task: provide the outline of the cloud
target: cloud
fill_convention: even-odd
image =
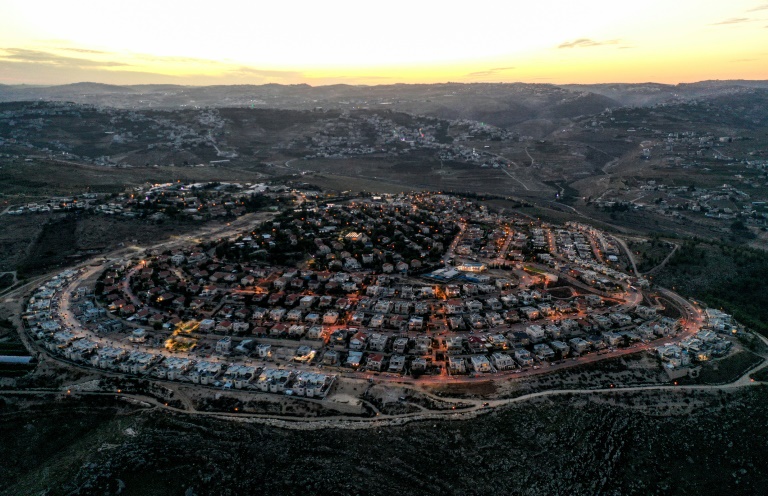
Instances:
[[[598,46],[609,45],[613,45],[618,44],[620,40],[616,39],[613,40],[597,41],[587,38],[581,38],[573,41],[561,43],[558,47],[559,49],[568,48],[581,48]]]
[[[483,71],[474,72],[466,74],[467,77],[486,77],[498,75],[501,73],[516,69],[511,66],[509,67],[505,67],[493,68]]]
[[[222,74],[238,77],[259,78],[264,81],[285,80],[293,80],[305,78],[301,71],[262,69],[240,64],[236,64],[226,60],[216,60],[183,56],[158,56],[149,54],[133,53],[130,58],[137,66],[147,62],[154,67],[158,64],[167,65],[175,65],[193,71],[203,68],[212,69]]]
[[[85,81],[120,85],[143,84],[180,84],[203,85],[238,84],[263,84],[273,82],[288,84],[305,81],[304,77],[260,77],[254,74],[238,73],[222,71],[215,74],[196,72],[184,74],[169,74],[149,68],[137,70],[139,66],[133,66],[114,70],[108,67],[90,66],[79,66],[62,64],[42,63],[35,61],[4,59],[0,53],[0,84],[67,84]]]
[[[379,76],[374,75],[370,76],[362,76],[358,77],[346,76],[317,76],[319,77],[303,76],[302,81],[312,85],[333,85],[340,84],[364,86],[374,82],[382,81],[380,84],[392,84],[393,77],[389,76]]]
[[[711,24],[711,25],[715,26],[720,25],[730,25],[743,23],[747,22],[751,22],[755,19],[745,18],[741,17],[743,18],[734,18],[726,19],[726,20]]]
[[[227,71],[232,74],[246,76],[255,76],[269,78],[298,78],[303,76],[303,72],[295,71],[268,70],[245,66],[240,66]]]
[[[187,64],[223,65],[223,62],[215,60],[181,56],[161,56],[139,53],[131,53],[130,56],[144,62],[176,63]]]
[[[395,78],[391,76],[378,76],[374,75],[368,76],[369,75],[361,76],[313,76],[303,75],[304,79],[308,82],[319,81],[340,82],[340,84],[356,84],[355,81],[368,80],[380,80],[387,81]]]
[[[759,11],[768,10],[768,4],[765,4],[758,6],[748,10],[747,12],[755,12]]]
[[[17,48],[3,48],[2,50],[6,54],[0,54],[0,59],[10,61],[26,62],[62,66],[85,67],[113,67],[128,66],[129,64],[119,62],[107,61],[102,61],[90,59],[64,56],[49,52]]]
[[[69,51],[80,53],[95,54],[107,54],[108,52],[97,50],[83,49],[79,48],[61,47],[60,50],[64,50]]]
[[[191,82],[175,76],[155,73],[130,70],[109,70],[102,67],[87,66],[89,67],[43,63],[14,60],[3,60],[0,55],[0,83],[19,84],[19,83],[48,85],[53,84],[66,84],[85,81],[89,81],[110,84],[149,84],[172,83],[177,84]]]
[[[43,50],[12,47],[0,49],[0,81],[11,82],[25,81],[37,83],[48,81],[58,84],[79,81],[107,82],[117,84],[180,83],[203,84],[220,84],[224,81],[253,84],[276,83],[289,84],[307,80],[305,73],[295,70],[270,70],[241,64],[190,57],[176,56],[159,56],[137,53],[113,53],[77,48],[64,47]],[[74,56],[75,52],[83,56]]]

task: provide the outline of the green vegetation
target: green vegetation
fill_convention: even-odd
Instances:
[[[741,245],[697,239],[684,241],[680,249],[670,259],[666,267],[655,276],[654,281],[666,287],[673,288],[685,295],[697,298],[712,306],[733,314],[738,321],[763,334],[768,336],[768,292],[765,287],[765,283],[768,279],[768,253]]]
[[[724,358],[704,363],[697,377],[687,377],[677,380],[682,384],[725,384],[734,381],[740,377],[747,371],[762,362],[764,358],[747,351],[732,353]]]
[[[523,267],[526,272],[528,272],[541,275],[546,275],[547,273],[546,271],[530,266],[525,266]]]
[[[257,488],[259,494],[433,494],[452,495],[477,493],[480,487],[493,494],[620,494],[625,495],[762,494],[768,477],[768,466],[764,463],[768,416],[765,406],[768,390],[763,386],[732,393],[681,390],[674,393],[621,393],[596,397],[565,396],[519,404],[465,422],[429,421],[394,428],[297,430],[149,411],[136,416],[137,408],[105,397],[82,397],[30,404],[28,399],[9,396],[0,400],[2,419],[0,434],[0,491],[4,494],[116,494],[123,485],[120,494],[249,494]]]
[[[510,383],[511,389],[502,397],[517,397],[545,390],[574,388],[585,389],[593,389],[608,388],[613,386],[622,387],[637,385],[663,384],[669,382],[668,376],[664,373],[658,365],[657,359],[644,352],[587,363],[545,374],[518,379]]]
[[[662,241],[658,235],[653,235],[646,242],[632,241],[628,243],[629,248],[633,251],[637,265],[638,270],[642,273],[646,272],[654,268],[662,262],[670,253],[673,248],[667,241]]]
[[[27,374],[27,373],[35,368],[35,365],[19,364],[0,364],[0,377],[10,378],[21,377]]]
[[[167,350],[171,352],[187,352],[193,349],[197,344],[197,340],[192,338],[188,338],[177,336],[168,339],[165,344]]]
[[[128,187],[144,185],[148,183],[164,183],[178,180],[185,183],[217,181],[235,181],[256,182],[261,176],[253,171],[232,167],[172,167],[168,166],[123,168],[113,168],[40,159],[29,162],[1,157],[0,162],[2,169],[0,176],[0,197],[13,203],[22,203],[39,198],[46,198],[53,195],[78,195],[88,191],[92,192],[113,193],[124,191]]]
[[[8,288],[9,287],[13,285],[14,281],[14,279],[13,274],[9,273],[4,273],[6,274],[0,275],[0,289]]]
[[[25,347],[19,342],[0,342],[0,355],[15,356],[26,356],[30,354]]]
[[[750,377],[756,381],[767,382],[768,382],[768,368],[764,368],[750,375]]]

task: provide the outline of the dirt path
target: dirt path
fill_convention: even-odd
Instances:
[[[535,165],[535,161],[534,159],[529,152],[527,147],[524,148],[526,154],[531,161],[530,166],[534,166]]]
[[[622,248],[629,259],[633,270],[634,274],[639,277],[640,273],[637,268],[636,261],[632,252],[625,241],[625,240],[616,236],[611,236]]]
[[[730,390],[764,384],[750,379],[750,375],[768,366],[768,361],[764,360],[731,383],[716,385],[657,385],[591,389],[566,389],[550,390],[532,393],[513,398],[493,400],[466,399],[452,400],[422,391],[419,392],[440,402],[462,404],[460,409],[439,410],[435,411],[420,407],[418,412],[390,415],[376,411],[376,416],[364,418],[339,415],[321,418],[303,418],[275,415],[240,413],[206,412],[195,410],[188,398],[186,401],[179,395],[186,409],[181,409],[169,406],[153,397],[134,394],[89,391],[75,392],[57,390],[5,391],[0,392],[0,397],[18,395],[28,396],[58,394],[71,395],[111,396],[124,399],[146,407],[167,410],[180,414],[212,417],[241,422],[264,424],[282,428],[308,430],[330,428],[353,429],[374,428],[403,425],[414,421],[447,420],[463,420],[473,418],[499,408],[542,398],[567,395],[593,395],[620,394],[630,392],[657,391],[714,390]],[[768,339],[757,336],[768,345]]]
[[[17,275],[17,271],[9,271],[5,272],[0,272],[0,277],[1,277],[7,274],[11,274],[13,277],[13,281],[11,285],[13,285],[17,283],[18,281]]]
[[[601,170],[606,174],[610,174],[609,170],[618,164],[619,160],[618,158],[615,158],[605,164]]]
[[[184,394],[177,395],[186,409],[172,407],[155,398],[141,395],[112,392],[83,391],[74,393],[64,390],[1,391],[0,397],[4,395],[50,395],[51,393],[118,397],[146,407],[168,410],[176,413],[197,416],[201,415],[241,422],[264,424],[282,428],[307,430],[330,428],[355,429],[372,428],[403,425],[414,421],[445,420],[461,420],[473,418],[498,408],[541,398],[568,395],[600,395],[647,391],[730,390],[764,384],[750,379],[750,375],[768,366],[768,359],[763,361],[745,372],[741,377],[727,384],[713,385],[656,385],[590,389],[561,389],[536,392],[513,398],[492,400],[476,399],[455,399],[440,397],[421,389],[419,393],[440,402],[459,406],[459,409],[430,410],[420,407],[418,412],[392,415],[384,414],[374,408],[375,416],[366,418],[338,415],[321,418],[304,418],[276,415],[198,411]],[[755,335],[767,345],[768,339],[760,335]]]
[[[655,273],[659,270],[663,268],[680,247],[680,245],[674,243],[674,247],[670,253],[656,266],[649,270],[644,273],[644,275],[651,275]]]
[[[508,172],[505,168],[501,167],[500,170],[506,174],[508,176],[520,184],[526,191],[530,191],[530,189],[528,186],[515,176]]]

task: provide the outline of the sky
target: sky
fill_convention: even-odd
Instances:
[[[135,0],[120,3],[113,0],[0,0],[0,84],[62,84],[86,81],[114,84],[181,84],[185,85],[303,83],[315,86],[340,83],[369,85],[403,83],[476,82],[584,83],[637,82],[679,83],[715,79],[768,79],[768,0],[622,0],[448,1],[281,0],[219,1]]]

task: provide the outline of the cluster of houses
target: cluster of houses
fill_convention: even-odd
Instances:
[[[501,128],[468,120],[460,120],[441,122],[431,118],[416,118],[410,126],[397,124],[385,115],[374,113],[354,114],[345,111],[339,119],[326,121],[316,134],[300,142],[294,141],[285,147],[295,149],[304,148],[304,159],[323,158],[338,158],[374,154],[393,156],[406,154],[415,149],[435,150],[441,160],[466,162],[484,167],[509,166],[509,162],[496,155],[464,145],[462,142],[508,141],[517,140],[516,134]],[[447,134],[450,129],[450,140]]]
[[[749,138],[729,135],[721,136],[708,132],[690,130],[664,131],[643,126],[624,129],[628,136],[639,144],[640,158],[647,160],[656,160],[660,168],[695,169],[708,175],[717,174],[722,175],[725,184],[713,187],[706,187],[699,184],[664,184],[661,179],[650,179],[643,182],[628,182],[621,188],[607,191],[592,203],[599,208],[610,211],[642,210],[681,221],[687,221],[714,227],[720,224],[724,230],[737,219],[747,224],[761,227],[768,224],[768,213],[765,208],[767,198],[761,193],[768,183],[768,175],[765,171],[768,161],[760,157],[761,151],[743,146]],[[594,119],[586,127],[596,132],[601,129],[618,128],[636,121],[634,116],[618,116],[613,109],[600,115],[606,120]],[[618,112],[636,112],[632,109],[623,109]]]
[[[570,275],[599,290],[611,291],[619,287],[617,283],[625,282],[631,279],[629,275],[615,268],[611,263],[617,262],[620,251],[613,239],[607,239],[603,233],[592,227],[578,222],[567,222],[563,228],[548,231],[553,232],[554,245],[548,253],[540,254],[539,258],[547,265],[568,270]],[[647,287],[648,283],[644,278],[640,278],[634,282],[643,287]]]
[[[32,334],[40,338],[45,336],[49,337],[58,332],[69,332],[69,328],[62,324],[61,311],[58,299],[61,295],[64,288],[82,272],[79,270],[65,270],[36,288],[27,300],[22,318],[25,326]],[[94,294],[86,288],[79,288],[72,296],[72,312],[81,317],[84,321],[95,322],[116,328],[122,329],[122,322],[116,319],[108,318],[106,310],[96,305],[92,298]]]
[[[36,158],[70,160],[106,166],[129,167],[133,165],[154,165],[145,162],[145,157],[128,152],[144,147],[148,150],[191,150],[201,147],[213,147],[219,157],[230,158],[237,155],[227,150],[220,131],[226,122],[217,109],[207,108],[199,110],[195,120],[170,118],[176,111],[171,111],[164,117],[133,110],[120,109],[113,105],[99,106],[61,102],[47,102],[37,101],[0,111],[0,121],[10,124],[9,131],[0,141],[14,146],[16,150],[34,151]],[[51,124],[54,129],[61,121],[65,121],[86,119],[96,125],[103,123],[104,134],[102,139],[95,139],[93,146],[81,146],[66,139],[56,139],[57,131],[41,132]],[[175,165],[203,166],[207,163],[191,164],[186,161]],[[106,152],[113,155],[98,155]]]
[[[676,344],[668,343],[656,348],[656,352],[664,367],[669,371],[674,371],[715,358],[723,357],[728,354],[732,347],[732,342],[728,337],[738,333],[738,326],[732,316],[720,310],[709,308],[705,310],[706,324],[696,334],[687,337]]]
[[[641,210],[679,219],[687,219],[698,222],[704,222],[721,221],[725,226],[738,219],[748,225],[763,226],[768,222],[767,198],[747,192],[744,188],[725,183],[717,187],[668,186],[657,180],[648,180],[646,183],[630,187],[626,190],[611,195],[607,195],[593,203],[598,207],[605,210]],[[757,180],[741,174],[735,174],[735,180],[744,183],[750,188],[762,188],[768,184],[768,175],[762,173]],[[642,198],[643,200],[630,200],[626,198]]]
[[[146,330],[136,327],[122,340],[107,339],[124,330],[123,321],[109,317],[106,309],[95,304],[91,293],[84,287],[73,288],[67,287],[81,272],[69,270],[57,275],[38,288],[27,301],[24,318],[26,328],[49,351],[74,362],[86,364],[100,369],[205,385],[322,398],[327,394],[335,380],[335,375],[295,370],[282,370],[261,365],[252,365],[248,362],[225,362],[220,359],[231,355],[231,338],[220,339],[216,347],[217,358],[206,360],[182,356],[169,355],[150,346],[145,346]],[[60,313],[60,297],[70,290],[70,310],[80,325],[72,327],[65,322]],[[307,356],[314,356],[315,351],[298,349],[295,355],[295,362],[305,361]],[[271,356],[270,348],[261,346],[257,353],[264,358]],[[241,346],[238,351],[248,353]]]
[[[318,398],[324,398],[334,383],[336,376],[331,374],[275,368],[244,362],[196,359],[185,356],[176,356],[140,349],[133,349],[121,346],[102,346],[94,340],[65,331],[59,331],[45,341],[45,346],[51,351],[73,361],[90,365],[96,368],[137,375],[210,386],[295,395]]]
[[[86,192],[75,196],[55,197],[12,207],[6,211],[6,215],[17,215],[43,213],[56,213],[74,211],[86,211],[105,215],[132,218],[148,218],[152,220],[160,220],[173,216],[180,216],[200,221],[215,218],[239,216],[256,207],[265,206],[286,195],[284,186],[270,186],[262,184],[218,183],[164,183],[135,188],[129,192],[114,194]]]
[[[715,358],[723,357],[728,354],[733,342],[709,328],[703,328],[694,335],[686,337],[677,344],[666,344],[656,348],[656,352],[664,367],[671,370],[679,369]]]
[[[755,198],[749,193],[730,184],[724,184],[713,188],[682,186],[667,186],[656,180],[649,180],[644,184],[621,192],[621,196],[607,196],[593,203],[604,210],[625,209],[642,210],[672,217],[695,219],[703,217],[724,221],[732,221],[738,219],[751,224],[762,225],[768,217],[765,207],[767,199],[760,197]],[[644,202],[625,200],[621,198],[634,196],[644,197]],[[768,178],[764,176],[761,183],[750,185],[754,187],[763,187]],[[736,174],[736,180],[743,179],[744,175]]]
[[[68,271],[40,286],[28,302],[26,316],[31,332],[51,350],[69,359],[105,369],[207,385],[319,397],[326,394],[336,374],[344,370],[399,374],[478,374],[517,371],[544,363],[676,335],[680,328],[678,321],[657,314],[656,307],[619,305],[622,300],[584,291],[555,296],[541,282],[520,283],[515,265],[493,270],[484,261],[521,255],[529,259],[544,254],[558,263],[577,263],[597,269],[616,286],[613,269],[586,258],[597,242],[580,224],[558,228],[521,219],[500,217],[473,203],[440,195],[418,194],[369,200],[343,209],[334,206],[291,213],[313,220],[313,237],[282,220],[215,244],[147,254],[142,260],[118,260],[102,273],[95,288],[70,288],[68,307],[80,325],[70,329],[56,312],[60,294],[79,272]],[[414,275],[410,266],[398,273],[364,263],[326,268],[275,266],[252,260],[250,256],[270,240],[262,235],[288,227],[295,237],[310,237],[311,257],[318,257],[322,246],[331,247],[330,253],[343,259],[342,252],[360,245],[363,255],[369,242],[383,252],[389,242],[378,238],[387,235],[365,226],[365,221],[399,222],[398,227],[412,242],[449,243],[449,227],[462,226],[453,246],[467,247],[477,266],[466,260],[445,267],[441,281],[431,274]],[[723,345],[704,332],[679,344],[686,353],[721,353]],[[727,328],[728,316],[712,313],[711,325]],[[273,362],[297,365],[298,369],[275,367]],[[318,367],[328,368],[328,375],[315,372]],[[329,224],[338,229],[322,231]]]
[[[298,342],[313,341],[312,354],[299,354],[307,362],[381,372],[439,372],[444,364],[452,374],[468,370],[490,372],[530,365],[534,362],[559,359],[674,334],[678,328],[673,320],[656,315],[654,308],[638,307],[631,315],[611,308],[596,293],[556,299],[544,288],[520,287],[515,276],[504,272],[492,276],[478,273],[488,270],[484,263],[463,261],[442,275],[442,281],[432,273],[422,278],[408,277],[408,268],[394,273],[384,265],[377,270],[364,262],[357,266],[345,263],[330,270],[288,268],[249,263],[235,254],[219,259],[214,250],[190,249],[153,255],[139,264],[114,267],[104,274],[99,295],[109,310],[140,324],[172,330],[185,321],[196,321],[196,330],[205,335],[221,335],[241,339],[283,339],[270,353],[284,347],[295,349]],[[422,194],[356,203],[346,209],[335,207],[300,212],[314,225],[314,255],[333,255],[345,260],[355,255],[339,251],[371,243],[374,248],[382,245],[377,233],[359,222],[360,218],[399,223],[398,228],[412,228],[409,234],[421,241],[448,221],[453,199],[440,195],[431,196]],[[552,229],[517,218],[487,227],[492,215],[461,200],[457,206],[467,221],[456,246],[465,247],[470,255],[493,259],[529,251],[533,242],[543,237],[541,248],[562,258],[573,252],[570,243],[587,244],[580,224],[557,230],[557,245],[546,242]],[[260,249],[269,238],[258,239],[259,228],[245,236],[235,236],[230,244],[247,252]],[[601,277],[624,276],[610,268],[586,261],[582,262],[604,272]],[[323,230],[327,224],[336,227],[355,220],[355,231]],[[457,333],[450,341],[433,337]],[[295,230],[293,236],[307,236],[308,232]],[[434,213],[444,208],[441,222]],[[424,226],[420,233],[415,234],[415,226]],[[593,283],[596,276],[584,271]],[[254,350],[262,358],[270,355]]]

